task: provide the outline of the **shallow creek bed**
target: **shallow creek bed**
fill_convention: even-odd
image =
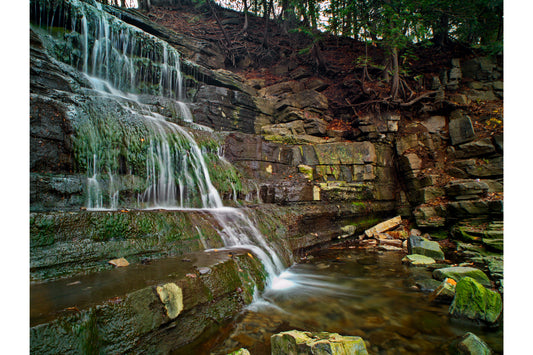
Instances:
[[[495,353],[503,353],[503,325],[483,326],[469,321],[454,319],[448,314],[449,303],[431,302],[427,285],[434,281],[435,286],[440,283],[432,279],[432,270],[426,267],[407,266],[401,261],[405,254],[401,252],[388,252],[350,248],[322,250],[304,259],[286,270],[263,295],[261,299],[249,306],[230,322],[221,325],[219,329],[206,332],[202,338],[189,346],[176,350],[174,354],[208,353],[227,354],[244,347],[252,354],[271,354],[270,339],[272,335],[284,331],[295,329],[317,332],[323,331],[363,337],[369,354],[452,354],[451,343],[469,331],[485,341]]]
[[[214,250],[180,257],[157,260],[148,265],[138,264],[85,276],[33,284],[31,291],[31,353],[105,351],[124,353],[141,351],[178,354],[227,354],[244,347],[254,354],[270,354],[270,337],[278,332],[295,329],[318,332],[334,332],[344,335],[355,335],[364,338],[369,353],[390,354],[446,354],[454,340],[468,332],[474,333],[488,344],[495,353],[503,353],[503,326],[501,322],[489,327],[451,318],[448,312],[449,304],[430,301],[428,285],[432,282],[432,270],[427,267],[408,266],[401,262],[406,253],[356,248],[352,246],[318,251],[302,258],[276,278],[270,287],[252,301],[255,286],[261,288],[264,284],[260,263],[246,250]]]

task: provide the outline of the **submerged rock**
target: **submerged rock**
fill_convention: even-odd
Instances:
[[[451,350],[459,354],[464,355],[490,355],[494,353],[487,344],[487,343],[471,332],[468,332],[456,341],[452,343]]]
[[[503,306],[500,294],[494,291],[487,289],[477,281],[470,277],[463,277],[457,284],[455,297],[449,309],[450,315],[457,318],[463,318],[490,323],[496,322],[500,316]]]
[[[360,337],[356,336],[342,336],[337,333],[332,333],[322,332],[314,333],[295,330],[275,334],[271,337],[272,355],[323,354],[341,355],[342,354],[368,354],[364,340]]]

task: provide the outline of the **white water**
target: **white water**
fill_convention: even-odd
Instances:
[[[201,151],[191,134],[177,124],[166,121],[162,115],[151,111],[148,106],[141,103],[138,95],[144,93],[160,95],[174,100],[173,106],[183,121],[191,123],[193,118],[188,106],[183,100],[183,80],[180,68],[180,54],[165,42],[123,22],[103,11],[101,4],[95,7],[77,0],[64,0],[81,18],[80,28],[81,42],[81,59],[68,64],[75,66],[86,75],[92,86],[93,93],[105,100],[113,102],[123,112],[141,121],[148,133],[143,139],[148,143],[148,153],[146,161],[147,188],[137,196],[139,207],[149,209],[183,209],[200,208],[213,216],[217,221],[220,234],[227,248],[246,248],[253,252],[262,263],[268,276],[267,285],[285,268],[277,253],[242,210],[224,207],[220,195],[213,185]],[[87,165],[87,208],[91,210],[120,209],[120,180],[117,157],[119,149],[115,147],[99,149],[98,144],[107,141],[108,137],[93,137],[99,133],[95,122],[88,138],[94,151],[89,155]],[[113,117],[113,112],[105,112],[118,122],[111,129],[121,128],[125,123]],[[40,0],[40,6],[54,6]],[[76,16],[73,16],[72,28],[76,28]],[[238,197],[233,186],[233,199]],[[104,168],[104,162],[112,162]],[[104,194],[108,203],[104,203]]]

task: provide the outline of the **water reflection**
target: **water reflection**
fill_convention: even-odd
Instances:
[[[420,279],[431,278],[431,272],[423,268],[408,267],[401,263],[402,254],[394,252],[375,252],[346,249],[323,251],[310,260],[294,265],[276,278],[269,289],[264,292],[262,297],[247,308],[234,323],[233,330],[226,340],[212,351],[217,354],[225,354],[241,347],[249,349],[252,354],[270,354],[270,336],[278,332],[293,329],[336,332],[346,335],[358,335],[365,339],[369,353],[390,354],[449,354],[448,344],[456,337],[471,331],[486,341],[497,354],[503,351],[503,333],[502,326],[490,329],[449,319],[447,304],[432,304],[426,295],[415,286]]]

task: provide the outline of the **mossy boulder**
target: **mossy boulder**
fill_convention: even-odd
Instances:
[[[433,277],[438,280],[442,281],[446,278],[450,278],[458,282],[465,277],[469,277],[475,280],[484,286],[491,286],[491,283],[487,275],[482,271],[476,268],[470,267],[449,267],[437,269],[433,271]]]
[[[427,256],[436,260],[441,260],[445,259],[444,254],[440,247],[440,246],[437,242],[428,240],[419,236],[409,236],[408,247],[409,254],[416,254],[423,255]]]
[[[499,318],[502,312],[503,306],[502,299],[499,293],[486,288],[474,279],[470,277],[464,277],[457,283],[455,296],[453,301],[449,308],[449,312],[452,317],[468,319],[478,321],[482,321],[488,323],[495,323]]]
[[[342,336],[336,333],[330,333],[324,332],[314,333],[295,330],[275,334],[271,338],[271,343],[272,347],[271,354],[276,355],[323,354],[341,355],[342,354],[368,354],[364,340],[360,337],[356,336]]]

